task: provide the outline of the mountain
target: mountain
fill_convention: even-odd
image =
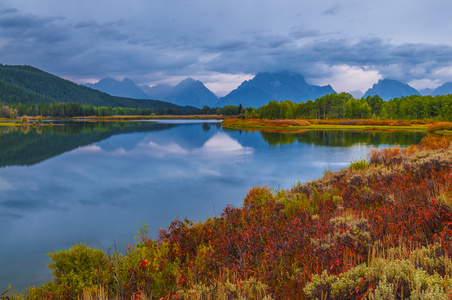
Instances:
[[[359,90],[355,90],[348,93],[350,94],[354,97],[352,98],[358,99],[363,98],[361,97],[365,94],[361,91]]]
[[[179,105],[183,106],[188,105],[196,107],[201,108],[206,105],[210,107],[214,107],[218,101],[218,97],[205,87],[203,83],[200,81],[195,80],[191,78],[187,78],[174,87],[163,99],[163,100]]]
[[[309,100],[314,100],[327,94],[336,93],[331,86],[322,86],[308,85],[302,75],[285,71],[277,73],[259,73],[252,79],[244,82],[236,89],[224,97],[220,98],[217,106],[237,105],[242,104],[243,107],[259,107],[268,103],[273,100],[290,100],[294,102],[301,102]]]
[[[83,104],[98,106],[126,107],[135,108],[171,108],[182,113],[187,113],[196,109],[192,107],[181,107],[168,102],[153,100],[142,100],[112,96],[106,93],[81,85],[79,85],[51,74],[30,66],[22,66],[0,65],[0,101],[6,104],[16,104],[21,103],[25,104],[50,103],[66,102],[67,103],[75,102]]]
[[[452,94],[452,82],[447,82],[433,90],[430,94],[432,96],[445,95]]]
[[[141,85],[140,87],[145,94],[151,99],[164,99],[171,91],[174,87],[167,84],[159,84],[152,87],[150,87],[147,85]]]
[[[139,87],[131,80],[125,77],[122,81],[118,81],[112,78],[108,77],[101,80],[94,84],[86,83],[85,86],[102,91],[114,96],[131,98],[138,99],[148,99],[148,97],[144,91]]]
[[[428,88],[424,88],[426,89],[418,90],[420,93],[420,94],[424,96],[431,95],[434,90],[435,89]]]
[[[396,80],[383,79],[378,81],[379,82],[375,84],[368,90],[367,90],[363,97],[378,95],[385,101],[390,100],[394,98],[399,98],[403,96],[420,95],[420,93],[415,89],[408,85]]]

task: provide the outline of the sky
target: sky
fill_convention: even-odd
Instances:
[[[274,72],[286,70],[302,74],[309,83],[319,85],[329,84],[338,92],[365,91],[380,79],[386,78],[399,80],[418,89],[433,88],[452,80],[452,20],[450,16],[452,0],[383,0],[377,1],[361,0],[164,0],[2,0],[0,4],[0,64],[30,65],[78,83],[93,83],[108,76],[120,80],[127,77],[139,84],[155,85],[161,83],[176,84],[187,77],[200,80],[217,95],[222,96],[234,89],[243,81],[253,78],[258,72]]]

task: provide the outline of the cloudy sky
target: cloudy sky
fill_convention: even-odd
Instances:
[[[94,82],[108,76],[120,79],[127,77],[139,84],[177,83],[188,76],[202,81],[215,93],[223,95],[235,88],[244,80],[252,78],[257,72],[289,70],[300,73],[312,84],[331,84],[336,91],[365,91],[381,78],[395,79],[408,83],[417,89],[432,88],[452,80],[452,20],[450,16],[452,0],[382,0],[378,1],[362,0],[129,0],[2,0],[0,4],[0,64],[27,64],[79,83]]]

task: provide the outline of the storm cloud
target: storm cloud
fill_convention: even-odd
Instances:
[[[175,0],[87,1],[68,1],[46,0],[35,2],[20,0],[4,0],[0,6],[0,62],[4,64],[28,64],[80,83],[93,82],[108,76],[120,79],[128,77],[140,84],[176,83],[187,76],[201,80],[216,92],[233,89],[244,79],[252,77],[258,72],[288,70],[302,73],[310,83],[330,84],[338,91],[364,90],[381,78],[391,78],[414,84],[416,88],[435,87],[452,79],[452,41],[445,39],[450,33],[452,22],[447,14],[452,4],[446,0],[420,1],[413,3],[384,1],[374,2],[352,0],[315,2],[303,0],[265,1],[250,0],[240,1]]]

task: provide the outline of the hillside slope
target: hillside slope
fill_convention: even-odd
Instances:
[[[43,103],[72,102],[97,106],[127,107],[136,108],[171,108],[188,111],[191,108],[186,108],[163,101],[151,100],[142,100],[111,96],[105,93],[85,86],[79,85],[51,74],[30,66],[22,66],[0,65],[0,101],[9,104],[16,104],[20,103],[27,104]]]

